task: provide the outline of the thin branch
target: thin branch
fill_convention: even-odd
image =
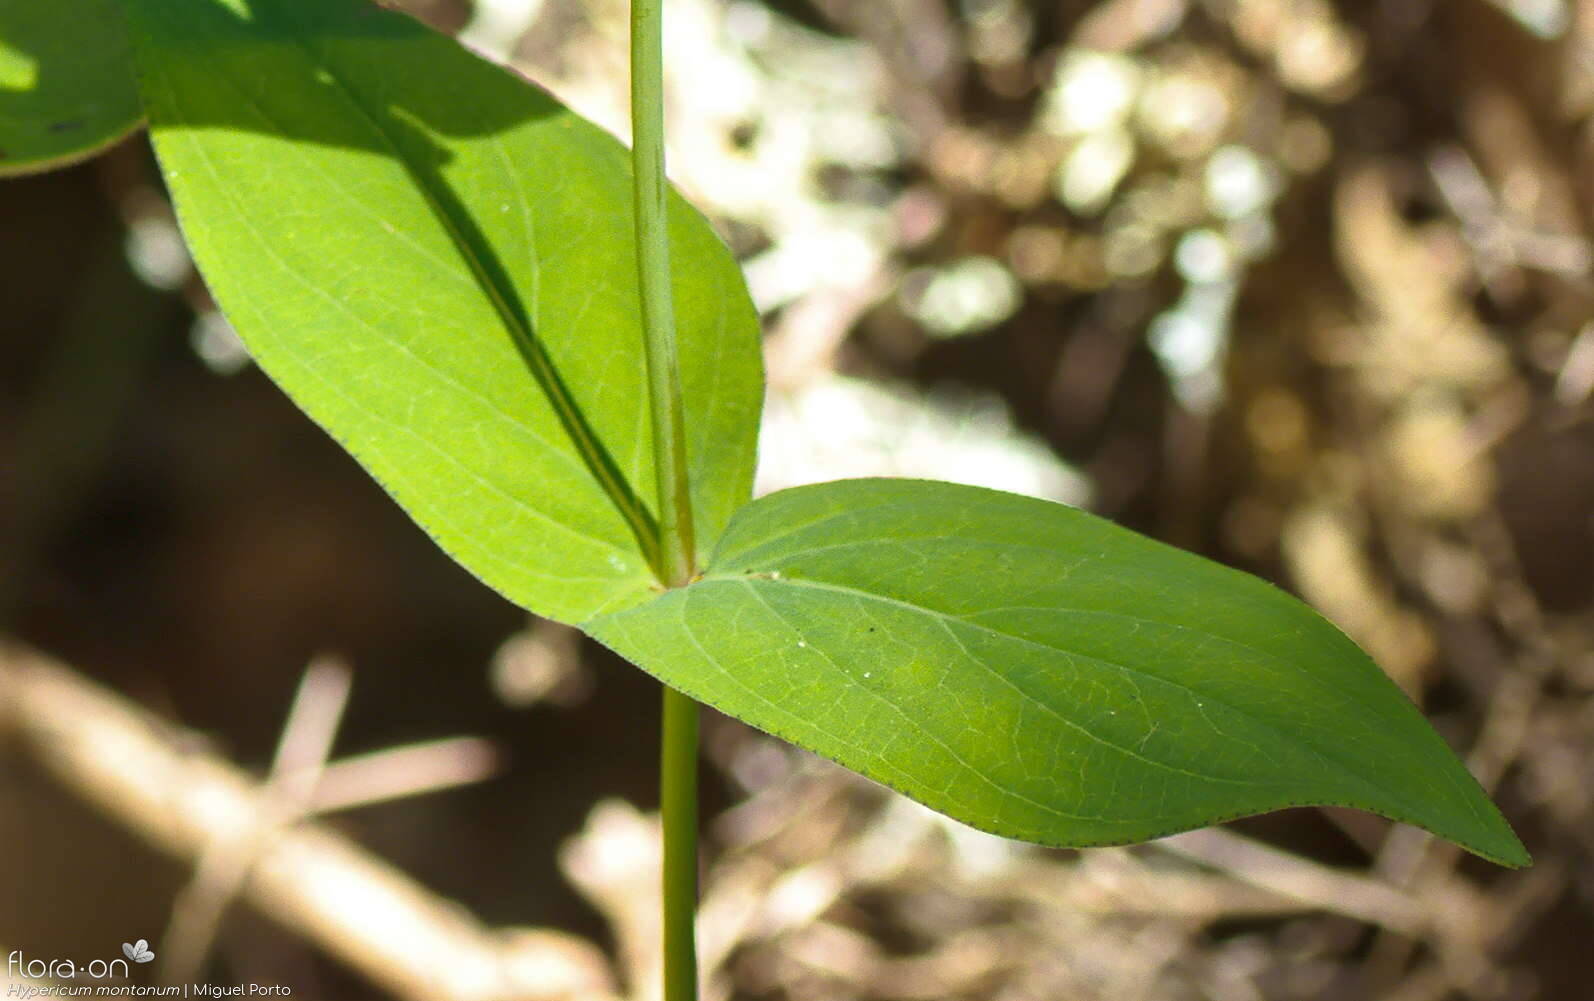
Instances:
[[[225,914],[247,879],[256,859],[273,838],[307,815],[347,703],[352,674],[345,664],[329,658],[316,658],[306,669],[282,733],[274,763],[261,795],[259,822],[237,840],[215,840],[202,851],[191,881],[175,898],[160,952],[162,980],[166,983],[188,983],[196,979],[213,945]]]
[[[418,1001],[564,1001],[573,996],[589,1001],[614,1001],[613,977],[601,950],[584,939],[549,930],[495,931],[345,838],[311,821],[293,826],[263,848],[240,894],[262,913],[301,934],[395,996]],[[245,840],[266,812],[263,787],[236,767],[212,755],[185,750],[179,735],[122,699],[41,655],[0,644],[0,729],[67,787],[159,850],[192,864],[209,845]]]

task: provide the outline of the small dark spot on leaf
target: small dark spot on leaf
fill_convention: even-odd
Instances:
[[[75,119],[51,123],[48,127],[48,131],[52,133],[58,133],[78,129],[82,127],[85,123],[83,119]]]

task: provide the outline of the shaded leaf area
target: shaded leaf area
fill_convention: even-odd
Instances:
[[[574,620],[643,600],[655,576],[653,482],[629,201],[629,161],[621,145],[529,84],[410,20],[362,2],[139,0],[129,4],[154,141],[188,241],[210,288],[262,367],[377,478],[450,554],[510,599],[551,618]],[[735,263],[702,217],[677,197],[671,201],[671,238],[678,256],[675,292],[684,391],[694,404],[687,429],[698,538],[712,540],[749,493],[762,384],[756,321]]]
[[[1525,865],[1526,854],[1492,804],[1412,704],[1356,646],[1310,609],[1268,584],[1157,543],[1072,508],[1015,495],[928,481],[858,480],[793,489],[760,500],[736,517],[702,581],[640,607],[587,623],[593,635],[664,680],[727,712],[863,772],[973,826],[1006,836],[1060,846],[1126,843],[1290,805],[1347,804],[1418,824],[1504,865]]]
[[[727,85],[701,47],[672,62],[672,172],[749,255],[783,254],[816,211],[899,213],[945,207],[930,243],[865,217],[892,264],[952,271],[973,253],[1011,263],[1024,288],[1021,312],[989,331],[944,341],[921,333],[894,295],[879,305],[821,287],[770,318],[776,343],[794,332],[833,338],[844,375],[898,381],[892,392],[989,391],[1092,478],[1095,511],[1282,582],[1328,613],[1419,701],[1529,841],[1536,865],[1506,873],[1422,833],[1355,810],[1285,810],[1123,851],[1047,852],[983,836],[715,713],[707,716],[705,909],[737,920],[712,983],[747,1001],[1045,998],[1184,1001],[1458,998],[1587,1001],[1594,837],[1589,792],[1594,451],[1586,281],[1553,269],[1551,235],[1587,247],[1590,219],[1579,207],[1590,101],[1587,18],[1554,40],[1534,39],[1491,0],[1437,4],[1186,4],[1180,25],[1143,19],[1144,4],[823,2],[833,60],[803,62],[788,33],[772,32],[754,85]],[[654,801],[656,684],[593,648],[574,669],[597,694],[579,707],[507,711],[482,679],[517,613],[456,568],[256,371],[217,377],[187,346],[194,320],[212,307],[195,280],[183,301],[127,279],[152,321],[97,291],[93,260],[124,268],[127,222],[158,210],[137,141],[88,166],[0,186],[5,307],[0,333],[0,520],[29,503],[14,489],[47,476],[18,451],[27,405],[55,391],[41,364],[90,305],[113,345],[143,322],[162,348],[115,425],[112,447],[50,510],[30,561],[7,549],[6,575],[20,592],[16,633],[215,741],[245,766],[269,761],[298,672],[314,650],[345,650],[360,673],[342,744],[352,750],[471,732],[507,749],[510,770],[489,785],[339,815],[337,824],[438,892],[498,925],[550,925],[617,947],[620,983],[643,983],[652,879],[625,869],[592,910],[553,865],[595,801],[619,794],[646,811]],[[1049,102],[1056,64],[1104,43],[1085,29],[1112,23],[1166,110],[1217,91],[1229,112],[1213,141],[1309,155],[1314,121],[1329,139],[1321,166],[1284,175],[1273,255],[1247,274],[1225,366],[1230,394],[1210,419],[1185,413],[1143,339],[1150,318],[1182,296],[1184,280],[1168,259],[1152,281],[1103,279],[1102,252],[1132,225],[1188,226],[1187,179],[1201,180],[1211,149],[1171,163],[1149,134],[1104,218],[1071,219],[1039,183],[1039,203],[1014,203],[1067,152],[1012,141]],[[0,766],[15,852],[0,869],[0,938],[13,947],[87,957],[163,921],[170,895],[188,878],[35,773],[24,752]],[[603,121],[623,120],[624,5],[548,0],[513,49],[519,66]],[[313,929],[270,929],[240,913],[226,927],[217,972],[282,982],[311,997],[388,997],[320,955]],[[847,136],[865,115],[909,139],[891,172],[786,144],[798,118],[820,139]],[[1324,103],[1280,83],[1280,68],[1331,64],[1342,50],[1313,42],[1348,25],[1362,33],[1353,97]],[[746,36],[689,12],[744,13],[748,5],[680,0],[674,25],[734,54]],[[1504,361],[1458,383],[1452,358],[1478,346],[1479,324]],[[593,817],[593,858],[633,858],[636,842]],[[879,108],[923,109],[922,73],[938,66],[937,116],[909,123]],[[941,464],[909,475],[958,476],[976,460],[923,434]],[[1470,162],[1488,199],[1453,205],[1443,193]],[[77,425],[44,428],[52,457],[83,454]],[[405,3],[445,27],[466,21],[464,2]],[[994,45],[1026,11],[1035,16],[1025,52]],[[61,403],[89,421],[108,419],[104,394]],[[727,208],[754,169],[766,204]],[[831,479],[844,473],[771,452],[783,465]],[[80,360],[87,376],[116,365],[111,348]],[[1277,847],[1259,860],[1237,838]],[[752,803],[719,817],[726,794]],[[821,6],[780,0],[773,13]]]
[[[95,154],[135,130],[142,118],[123,27],[113,0],[51,0],[47,2],[15,2],[0,6],[0,177],[37,172],[63,166]]]

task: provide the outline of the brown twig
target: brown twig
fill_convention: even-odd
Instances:
[[[600,949],[583,939],[547,930],[493,930],[341,836],[312,822],[301,822],[262,845],[239,894],[262,913],[290,927],[398,997],[434,1001],[601,1001],[614,998],[611,973]],[[170,730],[119,697],[37,653],[0,644],[0,727],[55,777],[110,818],[166,854],[193,862],[212,845],[249,843],[270,813],[262,784],[216,756],[183,749]]]

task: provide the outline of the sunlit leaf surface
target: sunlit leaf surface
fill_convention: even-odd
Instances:
[[[1426,828],[1507,866],[1527,863],[1524,850],[1491,802],[1414,706],[1352,642],[1308,607],[1262,581],[1163,545],[1071,508],[1005,493],[924,481],[856,480],[796,488],[757,501],[736,517],[703,579],[642,606],[586,623],[591,634],[668,683],[728,713],[860,771],[970,825],[1014,838],[1063,846],[1128,843],[1291,805],[1335,804],[1359,807]]]
[[[629,157],[617,142],[528,83],[403,16],[354,0],[127,0],[152,134],[184,231],[212,291],[262,367],[353,454],[455,558],[509,598],[545,616],[572,621],[643,600],[651,593],[654,484],[631,221]],[[671,204],[677,310],[697,536],[709,545],[749,494],[762,385],[756,318],[734,261],[704,220],[677,197]]]

